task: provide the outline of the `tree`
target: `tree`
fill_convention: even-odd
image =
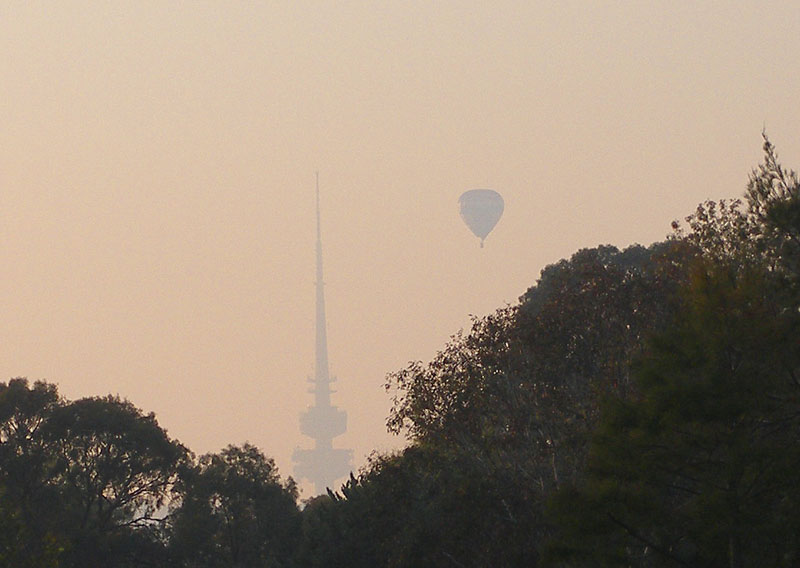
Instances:
[[[31,388],[25,378],[16,378],[0,385],[0,489],[0,515],[2,519],[0,555],[8,565],[50,566],[54,565],[66,543],[61,535],[58,515],[53,514],[52,505],[59,500],[58,488],[49,474],[52,461],[50,449],[42,437],[42,429],[53,409],[62,402],[54,385],[37,381]]]
[[[581,250],[570,258],[544,269],[537,285],[527,291],[517,306],[509,306],[475,322],[469,334],[458,334],[427,366],[418,361],[387,377],[387,390],[393,394],[394,404],[387,424],[393,433],[405,432],[413,441],[463,447],[469,454],[485,456],[489,461],[514,461],[519,472],[529,472],[525,485],[552,486],[579,468],[583,458],[581,437],[590,429],[597,415],[597,399],[599,392],[630,392],[629,365],[632,357],[640,351],[647,335],[668,321],[676,307],[676,294],[692,251],[677,241],[654,245],[648,249],[638,246],[621,251],[609,246]],[[529,455],[536,463],[521,464],[518,458]],[[504,448],[506,456],[488,458]]]
[[[85,566],[109,563],[120,566],[138,562],[145,556],[151,564],[164,549],[156,528],[163,522],[155,514],[170,497],[179,469],[187,457],[187,450],[169,437],[158,425],[153,414],[145,415],[130,403],[117,397],[89,398],[69,402],[59,397],[55,385],[37,381],[31,389],[25,379],[13,379],[7,383],[0,383],[0,486],[4,487],[0,508],[13,529],[6,534],[17,534],[8,550],[31,561],[58,562],[60,566]]]
[[[418,361],[388,376],[386,387],[392,394],[394,403],[388,422],[389,429],[415,440],[452,442],[466,433],[477,438],[485,433],[485,418],[498,419],[497,430],[519,432],[509,418],[545,406],[539,422],[560,423],[545,416],[567,406],[570,414],[591,419],[595,412],[595,390],[629,390],[629,361],[641,348],[645,337],[669,319],[676,306],[675,296],[692,252],[677,241],[645,247],[635,246],[622,251],[610,246],[581,250],[570,258],[545,268],[537,284],[521,296],[519,305],[507,307],[475,322],[469,334],[458,334],[427,366]]]
[[[484,506],[484,514],[494,516],[499,527],[535,548],[548,532],[541,518],[546,497],[563,482],[574,481],[582,470],[587,448],[586,437],[596,421],[598,400],[601,393],[616,392],[628,397],[634,391],[629,375],[630,360],[641,350],[647,335],[670,319],[677,306],[677,291],[694,250],[677,240],[646,248],[638,246],[621,251],[609,246],[587,249],[543,270],[539,282],[522,297],[518,306],[510,306],[475,322],[469,334],[459,334],[427,365],[415,362],[387,378],[387,388],[395,398],[388,425],[392,432],[405,432],[415,444],[433,447],[450,462],[475,476],[493,496]]]
[[[304,508],[304,539],[300,561],[304,567],[364,567],[381,566],[402,567],[431,566],[501,566],[530,565],[535,560],[536,546],[527,538],[530,527],[517,523],[508,523],[508,518],[519,514],[516,501],[499,502],[507,495],[498,493],[497,481],[474,471],[474,462],[460,455],[425,445],[415,445],[397,454],[373,457],[365,470],[345,483],[340,490],[314,500]],[[508,488],[509,495],[515,488]]]
[[[678,237],[694,245],[706,258],[726,262],[736,257],[743,266],[761,265],[773,275],[783,280],[782,293],[793,294],[795,303],[800,295],[800,180],[794,170],[786,170],[779,162],[774,146],[764,133],[764,161],[750,173],[744,200],[722,201],[718,202],[708,201],[699,206],[694,214],[686,218],[689,230],[685,233],[676,222],[672,223]]]
[[[8,497],[4,488],[0,483],[0,566],[12,566],[18,568],[57,568],[64,544],[53,534],[47,534],[36,542],[32,542],[36,537],[22,519],[21,509]]]
[[[46,471],[50,460],[49,451],[41,434],[43,427],[51,413],[62,402],[54,385],[41,382],[36,382],[31,389],[26,378],[15,378],[6,383],[0,383],[0,462],[3,466],[0,470],[0,480],[7,486],[8,498],[16,502],[27,522],[40,516],[42,505],[50,499]]]
[[[567,537],[552,548],[553,557],[579,562],[579,566],[621,562],[638,565],[745,566],[789,566],[798,563],[800,487],[800,359],[797,315],[779,309],[765,293],[765,277],[760,271],[705,264],[697,269],[684,310],[670,329],[657,337],[639,364],[637,373],[641,396],[633,400],[615,398],[608,402],[593,440],[585,486],[562,493],[553,508]]]
[[[555,564],[575,565],[706,566],[795,566],[800,560],[800,489],[800,317],[797,292],[798,234],[798,180],[777,163],[773,147],[765,137],[765,163],[751,174],[744,211],[740,202],[701,205],[688,220],[692,232],[682,236],[701,252],[675,322],[655,338],[637,366],[638,397],[608,399],[593,438],[586,478],[574,487],[563,488],[553,501],[552,512],[561,532],[548,551]]]
[[[248,567],[252,566],[279,567],[291,565],[300,535],[300,515],[296,503],[298,492],[294,480],[281,481],[275,463],[254,446],[245,443],[242,447],[229,446],[219,453],[202,455],[197,467],[187,472],[181,484],[182,496],[180,507],[174,512],[171,522],[171,549],[176,564],[194,567]]]
[[[161,522],[156,514],[171,498],[180,467],[185,464],[189,452],[180,444],[172,440],[158,424],[154,414],[145,414],[128,401],[112,396],[80,399],[54,408],[43,427],[42,435],[55,457],[50,473],[59,485],[66,523],[70,529],[72,544],[70,555],[75,565],[86,565],[106,561],[126,548],[133,529],[141,528],[143,535],[152,524]]]

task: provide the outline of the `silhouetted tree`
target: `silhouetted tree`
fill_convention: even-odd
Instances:
[[[708,566],[794,566],[800,560],[797,535],[800,528],[800,360],[798,314],[783,311],[763,293],[767,288],[763,273],[712,265],[697,272],[685,310],[671,329],[657,337],[638,370],[641,395],[634,400],[617,398],[608,403],[593,442],[586,483],[579,492],[563,492],[557,508],[569,536],[567,545],[557,549],[579,565],[605,565],[609,563]]]
[[[575,487],[562,489],[553,503],[553,516],[560,528],[560,538],[550,546],[550,557],[556,565],[705,566],[795,566],[800,559],[800,403],[800,318],[797,289],[797,267],[800,257],[797,177],[777,165],[773,147],[765,137],[765,161],[749,178],[746,210],[741,203],[704,204],[688,219],[691,232],[683,236],[702,252],[675,323],[656,337],[638,366],[639,396],[632,399],[611,398],[606,405],[592,443],[586,479]]]
[[[62,403],[55,386],[44,382],[36,382],[31,389],[26,379],[16,378],[0,385],[0,488],[0,506],[4,527],[0,557],[5,557],[8,566],[24,560],[32,565],[53,565],[63,547],[59,507],[52,507],[59,502],[60,492],[51,475],[53,460],[52,450],[42,436],[42,430],[53,408]]]
[[[473,470],[473,463],[456,454],[446,454],[436,448],[416,445],[394,455],[375,457],[365,471],[349,480],[340,490],[313,500],[304,510],[304,538],[301,562],[303,566],[349,567],[480,566],[529,565],[535,558],[536,549],[526,539],[526,529],[503,521],[517,512],[496,503],[501,497],[494,481]]]
[[[43,428],[43,435],[55,458],[51,471],[54,480],[60,484],[62,502],[66,507],[73,546],[70,554],[76,565],[86,566],[109,560],[127,539],[131,529],[148,526],[160,521],[154,517],[172,495],[179,469],[189,456],[183,446],[169,438],[152,413],[146,415],[129,402],[113,396],[82,399],[54,408]]]
[[[598,392],[631,392],[628,370],[631,357],[641,349],[645,336],[670,317],[676,306],[675,295],[693,252],[678,240],[645,248],[636,246],[621,252],[612,246],[580,251],[570,259],[545,269],[537,285],[528,291],[518,306],[509,306],[474,322],[468,334],[459,333],[428,365],[417,361],[388,377],[387,386],[395,403],[387,423],[391,432],[405,432],[413,444],[401,454],[376,458],[362,475],[354,477],[337,492],[313,501],[304,512],[303,564],[311,566],[533,565],[546,529],[542,518],[545,498],[561,482],[575,478],[586,455],[585,437],[596,418]]]
[[[26,557],[65,566],[134,565],[146,558],[151,565],[163,554],[163,542],[158,534],[156,512],[169,498],[180,467],[188,457],[187,449],[168,437],[158,425],[153,414],[145,415],[130,403],[116,397],[90,398],[68,402],[59,397],[55,385],[37,381],[31,389],[25,379],[12,379],[8,384],[0,383],[0,481],[4,486],[0,507],[16,528],[13,549]]]
[[[273,460],[249,443],[240,447],[229,446],[219,453],[202,455],[197,467],[186,475],[182,483],[182,499],[180,507],[172,516],[172,553],[175,564],[194,567],[283,567],[292,565],[300,535],[300,514],[296,504],[298,493],[294,480],[281,481]]]

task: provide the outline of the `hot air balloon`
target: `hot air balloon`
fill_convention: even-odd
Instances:
[[[485,239],[495,226],[503,214],[504,208],[504,202],[502,196],[493,190],[487,189],[474,189],[465,192],[459,197],[460,214],[464,222],[475,235],[480,238],[482,248]]]

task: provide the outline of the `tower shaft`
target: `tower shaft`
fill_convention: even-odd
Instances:
[[[316,208],[317,228],[316,251],[316,319],[315,323],[316,329],[314,385],[315,402],[317,406],[330,405],[330,384],[331,380],[329,370],[324,289],[321,231],[320,197],[319,190],[319,176],[317,172],[316,179]]]
[[[347,427],[347,413],[331,405],[331,391],[330,384],[335,379],[331,377],[329,370],[327,335],[327,324],[325,306],[322,253],[319,177],[317,172],[316,181],[316,206],[317,228],[316,251],[316,280],[315,284],[316,298],[316,329],[314,377],[308,379],[312,386],[310,390],[314,395],[314,405],[307,408],[300,416],[300,428],[302,433],[314,440],[314,447],[310,449],[296,449],[292,457],[296,463],[295,472],[298,477],[306,478],[314,484],[316,493],[321,494],[336,481],[351,472],[352,450],[334,448],[332,442],[334,438],[344,433]]]

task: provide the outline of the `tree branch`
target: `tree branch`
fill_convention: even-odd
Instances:
[[[607,515],[612,522],[620,527],[636,540],[651,548],[660,554],[678,563],[683,566],[690,566],[692,565],[675,556],[668,550],[655,543],[639,533],[634,529],[615,517],[611,513],[607,513]]]

